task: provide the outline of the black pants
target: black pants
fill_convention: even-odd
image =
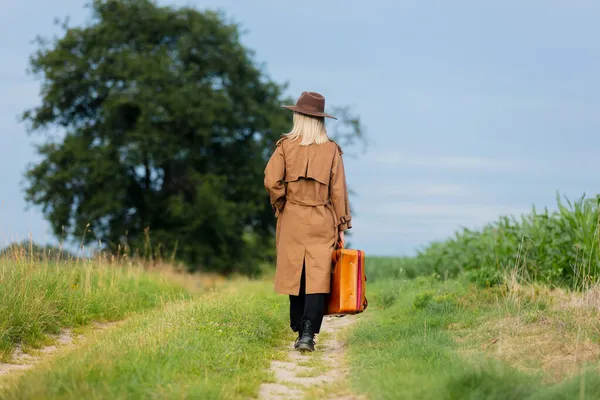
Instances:
[[[306,279],[305,276],[305,268],[303,268],[300,286],[299,296],[290,295],[290,326],[293,331],[296,332],[300,331],[302,321],[306,319],[310,321],[314,334],[319,333],[322,322],[326,304],[327,294],[320,293],[314,294],[305,294]]]

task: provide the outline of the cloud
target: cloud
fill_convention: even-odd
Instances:
[[[369,253],[383,254],[412,254],[418,249],[434,241],[442,241],[454,235],[456,231],[461,231],[463,227],[477,230],[494,221],[501,215],[513,215],[517,217],[521,214],[531,211],[529,207],[523,207],[507,204],[473,204],[469,203],[453,204],[424,204],[416,202],[394,202],[375,206],[371,210],[364,209],[353,219],[353,235],[351,241],[354,246],[358,246]]]
[[[39,84],[36,82],[11,82],[3,87],[3,92],[1,97],[0,95],[0,112],[5,113],[13,114],[16,119],[16,114],[19,113],[25,109],[39,103]]]
[[[374,163],[382,165],[402,167],[429,167],[445,169],[476,169],[499,170],[518,170],[522,168],[527,167],[527,163],[522,160],[514,159],[472,156],[443,156],[421,155],[411,155],[404,152],[382,152],[367,157],[368,160]]]
[[[361,185],[359,198],[363,199],[368,198],[390,198],[409,197],[413,198],[418,197],[420,198],[425,197],[465,197],[473,195],[474,192],[471,187],[461,184],[423,181],[413,181],[409,182],[400,182],[392,186],[380,183],[371,183],[367,186]]]
[[[355,225],[360,227],[360,230],[356,230],[356,235],[363,236],[372,239],[376,237],[378,241],[382,235],[402,235],[425,234],[431,234],[435,229],[432,230],[432,227],[424,224],[407,224],[397,223],[394,221],[375,221],[371,219],[366,219],[362,220],[359,218],[355,218],[356,220]],[[444,231],[440,230],[440,232],[446,232]]]
[[[470,194],[470,189],[465,185],[456,184],[436,183],[413,183],[406,186],[405,190],[411,194],[417,193],[424,196],[464,196]]]
[[[428,204],[420,202],[392,202],[378,205],[376,209],[372,210],[365,210],[365,214],[375,216],[390,217],[403,217],[407,219],[407,222],[423,221],[449,222],[458,226],[462,224],[484,224],[495,220],[502,215],[509,215],[520,216],[521,214],[530,212],[532,208],[515,205],[487,204],[470,204],[466,203],[456,204]]]

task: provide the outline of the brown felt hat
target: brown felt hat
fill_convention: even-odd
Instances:
[[[324,96],[318,93],[314,92],[310,92],[304,91],[299,98],[295,106],[281,106],[299,113],[317,117],[323,117],[337,119],[337,118],[324,112],[325,100]]]

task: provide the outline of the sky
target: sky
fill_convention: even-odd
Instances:
[[[600,33],[600,2],[593,0],[508,0],[489,2],[474,0],[340,0],[291,2],[278,0],[160,1],[159,4],[192,5],[200,9],[220,9],[246,32],[241,39],[273,80],[289,84],[287,93],[296,99],[303,90],[321,92],[326,98],[326,105],[349,105],[361,116],[369,142],[360,158],[345,157],[347,182],[356,195],[353,199],[353,246],[373,255],[410,255],[433,240],[443,240],[461,227],[478,228],[502,215],[519,215],[535,207],[556,209],[556,191],[571,199],[600,193],[598,169],[595,164],[600,143],[600,46],[596,43]],[[80,25],[90,16],[83,0],[0,0],[0,243],[31,237],[40,243],[54,240],[39,208],[28,209],[24,199],[22,177],[27,165],[37,160],[31,137],[17,118],[21,112],[39,103],[39,82],[26,73],[35,35],[47,36],[57,32],[53,18],[70,16],[71,25]]]

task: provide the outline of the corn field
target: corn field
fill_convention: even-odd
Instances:
[[[585,195],[573,202],[557,194],[558,210],[550,211],[546,208],[541,212],[533,208],[531,213],[519,217],[509,216],[502,217],[479,230],[463,229],[446,241],[431,243],[418,253],[416,257],[403,260],[401,267],[408,276],[436,274],[441,278],[455,277],[463,274],[483,286],[493,286],[501,283],[511,275],[527,281],[538,281],[554,286],[570,287],[574,289],[584,289],[598,279],[600,263],[599,252],[600,235],[598,230],[599,220],[599,198],[586,198]]]

